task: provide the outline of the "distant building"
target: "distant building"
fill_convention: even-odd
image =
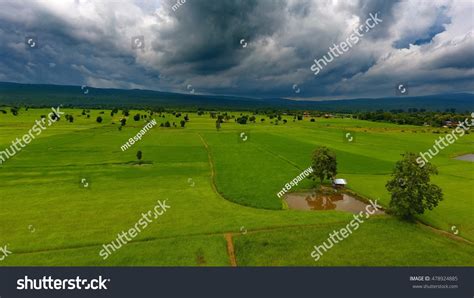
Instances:
[[[337,179],[333,179],[332,182],[333,187],[339,188],[343,188],[344,187],[347,185],[347,181],[344,179],[339,178]]]
[[[458,121],[451,121],[447,120],[449,121],[445,121],[443,127],[447,128],[448,127],[456,127],[460,124],[459,123]]]

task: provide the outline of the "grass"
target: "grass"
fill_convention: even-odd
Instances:
[[[352,218],[351,214],[337,211],[307,212],[283,209],[283,204],[276,194],[287,183],[309,166],[311,153],[317,145],[327,145],[336,151],[340,175],[348,180],[351,189],[369,198],[379,198],[384,205],[388,204],[389,196],[384,187],[395,162],[405,150],[426,151],[439,136],[430,132],[421,133],[420,128],[346,119],[318,119],[313,124],[307,119],[295,122],[289,116],[287,124],[272,125],[267,117],[264,123],[241,125],[231,122],[223,124],[220,131],[215,130],[215,120],[206,115],[189,114],[190,119],[185,128],[154,128],[130,149],[122,153],[120,146],[139,131],[145,123],[133,121],[131,116],[122,131],[117,130],[119,115],[110,118],[110,111],[92,110],[89,120],[79,110],[65,109],[66,113],[74,115],[75,123],[67,123],[64,119],[52,125],[20,152],[0,166],[0,245],[8,244],[13,254],[1,262],[0,266],[22,265],[85,266],[229,266],[224,233],[233,232],[238,265],[258,266],[263,265],[352,265],[356,266],[377,265],[401,266],[446,265],[473,265],[474,246],[468,243],[454,240],[417,225],[402,222],[387,215],[368,220],[356,233],[335,247],[316,263],[309,257],[313,246],[322,242],[329,232],[347,224]],[[458,153],[473,152],[473,136],[467,135],[438,155],[433,161],[439,167],[440,175],[433,180],[444,189],[445,199],[437,208],[422,215],[420,219],[430,225],[450,232],[455,224],[461,237],[474,241],[472,181],[474,172],[472,163],[451,159]],[[104,262],[99,254],[102,244],[112,242],[118,233],[133,226],[144,212],[150,210],[159,199],[166,199],[171,209],[157,221],[152,223],[130,243],[124,246]],[[0,149],[7,148],[12,140],[25,134],[42,114],[49,113],[46,109],[22,110],[18,117],[0,114]],[[164,119],[155,115],[158,124],[167,121],[179,123],[179,119],[167,113]],[[354,132],[357,140],[353,143],[344,142],[343,136],[346,131]],[[143,151],[144,165],[135,165],[137,150]],[[293,190],[310,188],[313,182],[307,179]],[[242,142],[238,136],[243,130],[249,135],[248,141]],[[80,186],[81,178],[86,178],[91,186],[86,189]],[[105,118],[101,125],[94,121],[99,115]],[[209,155],[215,172],[212,176]],[[219,193],[214,191],[213,179]]]
[[[354,234],[343,241],[336,244],[326,252],[322,251],[323,254],[316,263],[307,252],[313,250],[315,245],[320,246],[328,239],[328,234],[345,226],[343,225],[329,225],[323,228],[317,229],[306,227],[297,227],[284,230],[272,231],[265,234],[257,233],[238,237],[234,239],[238,264],[242,266],[376,266],[412,266],[416,264],[420,266],[466,266],[466,260],[472,259],[472,248],[460,243],[454,242],[441,235],[433,235],[426,237],[415,225],[388,218],[381,218],[368,221],[360,226]],[[452,252],[451,256],[448,252]]]

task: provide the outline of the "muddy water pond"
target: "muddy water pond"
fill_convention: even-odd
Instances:
[[[367,204],[347,194],[341,193],[323,194],[308,192],[301,192],[297,193],[290,193],[285,196],[285,201],[287,202],[289,209],[322,211],[323,210],[337,210],[349,212],[356,214],[362,211],[366,211]],[[384,214],[382,210],[378,210],[373,214]]]

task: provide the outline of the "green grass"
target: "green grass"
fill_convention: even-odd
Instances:
[[[146,124],[131,117],[122,131],[117,130],[119,115],[110,118],[110,110],[101,115],[98,110],[92,110],[90,119],[80,116],[81,110],[64,110],[74,115],[75,123],[68,123],[63,119],[51,126],[16,155],[0,167],[0,245],[8,244],[13,254],[0,262],[0,266],[22,265],[83,266],[229,266],[224,233],[233,232],[238,265],[337,265],[389,265],[393,266],[440,265],[473,265],[474,245],[444,237],[420,226],[401,222],[389,216],[382,216],[369,220],[356,233],[322,257],[317,263],[309,258],[313,246],[323,241],[329,231],[346,225],[352,218],[351,214],[336,211],[310,212],[283,210],[283,204],[276,194],[284,185],[310,166],[310,155],[316,146],[329,146],[337,152],[340,176],[348,179],[350,188],[367,197],[380,199],[383,204],[388,204],[389,196],[384,187],[395,162],[405,150],[426,151],[439,136],[430,132],[421,133],[421,128],[346,119],[318,119],[314,124],[307,119],[295,122],[289,116],[287,124],[272,125],[267,117],[264,123],[241,125],[231,122],[223,124],[220,132],[215,130],[215,120],[206,115],[189,114],[191,121],[183,128],[154,128],[127,151],[122,152],[120,147]],[[438,155],[433,161],[439,167],[440,175],[433,180],[444,189],[445,200],[434,210],[423,215],[419,218],[431,226],[451,232],[451,226],[456,225],[462,237],[474,241],[473,212],[473,164],[450,158],[459,153],[473,152],[473,135],[467,135]],[[144,212],[152,209],[157,200],[166,200],[172,209],[151,224],[130,243],[124,246],[104,262],[99,255],[101,246],[114,240],[118,233],[133,226]],[[17,117],[0,114],[0,150],[9,146],[10,142],[28,132],[36,119],[49,110],[22,109]],[[343,142],[344,131],[355,131],[355,143]],[[179,119],[167,113],[165,118],[155,117],[158,123],[168,121],[179,123]],[[144,165],[133,165],[137,150],[143,151]],[[308,179],[294,189],[309,189],[314,183]],[[238,141],[242,130],[250,134],[247,142]],[[79,181],[85,177],[91,185],[88,189],[81,188]],[[208,155],[209,153],[215,171],[213,180]],[[102,125],[94,122],[100,114],[104,119]],[[214,179],[219,193],[215,192],[212,183]]]
[[[103,248],[100,246],[91,246],[84,248],[77,248],[31,253],[20,253],[9,256],[5,261],[4,265],[39,266],[63,266],[66,259],[69,266],[93,266],[99,264],[106,266],[118,266],[126,264],[128,266],[226,266],[230,265],[226,249],[226,242],[223,236],[211,235],[209,236],[198,236],[180,237],[169,239],[164,239],[130,243],[119,253],[114,253],[105,261],[96,253]]]
[[[321,251],[323,254],[317,262],[311,257],[310,253],[317,246],[323,245],[324,241],[329,246],[327,239],[329,234],[334,230],[338,230],[345,226],[332,224],[318,229],[307,227],[300,227],[283,230],[271,231],[265,234],[258,233],[237,237],[235,243],[238,264],[242,266],[393,266],[411,266],[415,264],[419,266],[466,266],[466,260],[472,260],[473,248],[460,243],[454,242],[441,235],[432,235],[428,237],[420,231],[419,227],[412,224],[405,223],[389,218],[377,218],[363,223],[351,236],[336,244],[326,252]]]

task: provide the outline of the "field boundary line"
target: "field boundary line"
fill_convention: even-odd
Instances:
[[[188,237],[211,236],[218,236],[224,234],[231,233],[238,233],[239,231],[221,231],[217,232],[198,233],[179,235],[160,237],[149,237],[142,239],[137,240],[133,240],[127,243],[139,243],[156,241],[165,240],[176,239]],[[276,226],[272,227],[257,228],[252,230],[248,230],[247,233],[250,234],[256,233],[298,228],[321,227],[328,226],[334,224],[343,224],[347,221],[337,221],[335,222],[327,223],[323,224],[319,223],[315,224],[291,225]],[[77,249],[97,247],[101,247],[102,243],[98,243],[96,244],[89,244],[73,246],[56,248],[45,249],[26,251],[16,251],[15,254],[19,254],[42,253],[56,251]]]
[[[246,206],[227,200],[217,189],[215,182],[215,170],[210,149],[209,146],[200,133],[197,133],[208,154],[208,161],[211,171],[211,186],[217,195],[226,201],[241,207],[262,210],[263,209]],[[319,224],[321,223],[314,224],[286,225],[254,229],[247,232],[251,233],[255,233],[288,229],[311,227],[324,227],[342,223],[346,223],[346,221],[336,221],[331,223]],[[199,233],[184,235],[179,235],[164,237],[153,237],[132,241],[129,243],[141,243],[155,241],[188,237],[193,236],[213,236],[222,235],[222,232],[211,232],[209,233]],[[96,244],[88,244],[68,247],[37,250],[18,252],[15,254],[45,253],[48,252],[96,247],[100,247],[101,243]],[[421,222],[419,224],[441,236],[466,243],[466,244],[472,245],[474,243],[462,237],[453,235],[448,232],[436,228]],[[285,159],[270,151],[255,144],[255,148],[266,151],[288,162],[294,166],[296,166]],[[230,234],[230,240],[233,248],[232,236],[232,232],[224,232],[225,235]],[[233,250],[234,258],[235,260],[235,251]],[[230,252],[228,246],[228,254]],[[271,210],[274,211],[281,211],[279,210]]]
[[[217,186],[215,182],[215,173],[214,164],[212,160],[212,156],[210,151],[209,146],[200,133],[197,133],[199,137],[207,152],[208,158],[208,162],[210,167],[211,173],[211,186],[215,193],[223,199],[230,202],[232,201],[225,199],[225,197],[218,191]]]
[[[217,186],[215,182],[215,174],[214,165],[212,160],[212,156],[208,145],[200,133],[197,133],[199,136],[208,154],[208,160],[210,165],[211,171],[211,184],[213,189],[216,193],[219,196],[223,199],[234,204],[244,207],[252,208],[254,207],[245,206],[226,199],[217,189]],[[439,235],[444,236],[453,240],[467,243],[474,246],[474,243],[464,237],[453,235],[446,231],[439,229],[419,220],[418,223],[423,225]],[[289,160],[284,157],[265,148],[259,145],[252,143],[255,148],[264,152],[266,151],[274,156],[283,160],[300,170],[302,170],[298,165]],[[293,227],[303,227],[306,225],[295,225]],[[262,228],[258,231],[264,231]],[[358,195],[360,193],[354,192]],[[291,225],[285,227],[292,227]],[[386,174],[379,174],[382,175],[388,175]],[[278,210],[271,210],[274,211],[280,211]],[[253,209],[259,209],[258,207]],[[258,232],[256,230],[253,232]]]
[[[418,225],[426,229],[434,232],[435,233],[445,237],[459,242],[463,242],[467,243],[474,246],[474,242],[473,242],[468,239],[461,236],[455,235],[447,231],[434,227],[429,224],[418,219],[417,220],[417,225]]]
[[[269,232],[281,230],[302,228],[319,227],[323,227],[347,223],[347,221],[336,221],[336,222],[321,224],[322,223],[298,225],[289,225],[270,227],[251,229],[247,230],[247,234],[254,234],[262,232]],[[188,237],[211,236],[216,236],[224,234],[228,234],[239,233],[239,231],[221,232],[198,233],[192,234],[148,238],[130,241],[129,243],[137,244],[147,242],[183,238]],[[46,249],[42,250],[22,251],[18,251],[14,254],[22,254],[43,253],[66,250],[80,249],[85,248],[100,247],[102,243],[98,243],[96,244],[90,244],[59,248]],[[454,241],[463,242],[469,245],[473,245],[473,243],[462,237],[453,235],[446,231],[437,229],[419,222],[416,224],[423,228],[424,228],[444,237],[449,238]],[[380,216],[380,219],[376,217],[371,220],[380,220],[381,218],[387,216]]]
[[[227,233],[224,235],[226,240],[227,246],[227,250],[231,267],[237,267],[237,265],[234,248],[232,237],[232,235],[231,233]]]
[[[295,163],[283,156],[268,149],[263,147],[263,146],[253,143],[251,144],[258,149],[258,150],[269,153],[274,156],[288,163],[294,167],[301,171],[303,170],[299,165]]]
[[[241,204],[225,198],[225,196],[218,190],[217,185],[215,180],[216,174],[216,173],[213,160],[211,151],[209,147],[209,146],[200,133],[196,133],[200,138],[202,143],[206,150],[208,155],[208,163],[210,167],[211,173],[210,181],[211,183],[211,187],[217,196],[221,198],[223,200],[233,205],[238,206],[242,208],[248,208],[254,210],[264,210],[279,211],[283,209],[271,209],[259,208]]]

